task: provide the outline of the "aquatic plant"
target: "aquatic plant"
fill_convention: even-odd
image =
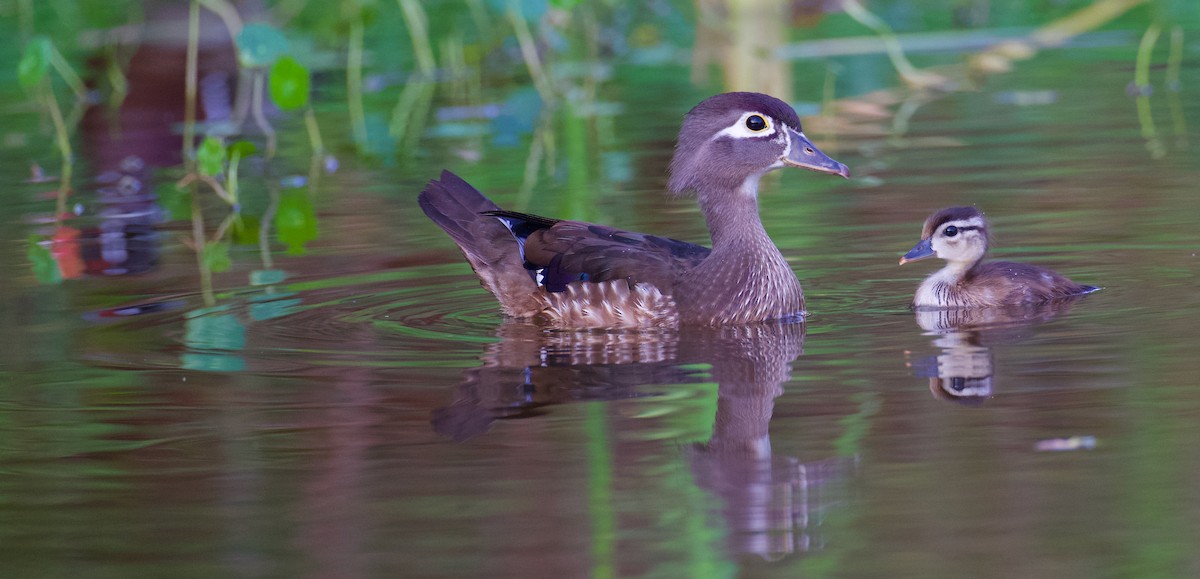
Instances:
[[[50,69],[54,70],[76,95],[76,106],[81,106],[87,95],[81,80],[48,37],[38,35],[27,42],[22,56],[18,64],[18,81],[23,88],[34,92],[35,97],[49,114],[53,122],[57,144],[62,161],[59,187],[57,193],[56,218],[61,220],[67,211],[66,201],[71,189],[71,183],[74,160],[70,137],[70,126],[75,125],[65,119],[50,81]]]

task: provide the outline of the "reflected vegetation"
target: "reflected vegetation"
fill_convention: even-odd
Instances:
[[[1197,426],[1195,185],[1196,49],[1200,19],[1194,2],[1159,0],[982,1],[528,0],[0,2],[0,30],[15,41],[1,55],[3,197],[0,306],[0,502],[9,514],[0,525],[0,567],[13,576],[224,576],[973,576],[982,569],[1013,576],[1186,576],[1200,565],[1193,545]],[[705,96],[734,89],[772,92],[795,105],[817,144],[856,167],[853,182],[766,178],[760,202],[768,229],[802,279],[814,317],[808,324],[662,333],[553,332],[501,320],[450,244],[415,209],[416,192],[443,167],[462,171],[507,207],[705,241],[697,214],[660,194],[678,117]],[[1110,287],[1065,315],[1069,301],[1030,309],[918,312],[916,334],[906,308],[914,283],[891,256],[923,209],[955,203],[993,206],[1021,242],[999,254],[1033,253],[1057,270]],[[914,385],[912,373],[929,379],[936,400]]]

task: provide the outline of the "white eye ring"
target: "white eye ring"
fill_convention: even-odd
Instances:
[[[742,138],[760,138],[770,136],[776,134],[776,125],[774,121],[770,116],[757,112],[746,112],[740,116],[736,122],[718,132],[713,136],[713,140],[723,137]],[[764,122],[764,127],[760,129],[756,130],[749,128],[747,124],[752,117],[757,117]]]

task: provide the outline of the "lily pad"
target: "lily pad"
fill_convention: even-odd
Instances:
[[[24,52],[18,64],[18,77],[20,85],[27,89],[36,86],[45,76],[49,68],[53,53],[53,46],[49,38],[40,35],[34,37],[26,44]]]
[[[244,158],[254,154],[257,152],[257,147],[251,142],[243,140],[239,140],[231,144],[228,149],[228,153],[230,157],[236,154],[239,158]]]
[[[259,242],[259,238],[261,225],[259,218],[251,215],[243,214],[239,214],[230,229],[232,242],[236,244],[241,245],[254,245]]]
[[[278,59],[271,67],[269,77],[269,92],[272,100],[276,106],[283,110],[294,110],[304,107],[308,104],[311,82],[311,78],[309,70],[289,55]]]
[[[159,205],[164,208],[172,221],[180,221],[190,219],[191,215],[191,194],[189,189],[173,184],[167,184],[159,188],[158,193]]]
[[[205,243],[201,256],[203,263],[208,267],[211,272],[217,273],[229,270],[232,265],[231,259],[229,254],[230,246],[230,242],[219,241]]]
[[[238,55],[239,61],[242,65],[251,68],[262,68],[270,66],[289,50],[289,44],[285,36],[277,29],[269,25],[256,23],[245,25],[237,37]]]
[[[227,158],[227,150],[220,138],[211,136],[205,138],[197,152],[197,159],[201,173],[208,176],[214,176],[218,175],[222,172],[224,163]]]
[[[50,249],[41,243],[42,237],[35,235],[30,235],[27,241],[27,256],[31,264],[34,275],[41,284],[56,284],[62,282],[62,275],[57,263],[54,258]]]
[[[305,190],[297,190],[281,194],[280,202],[275,215],[274,224],[278,240],[287,245],[287,253],[294,255],[301,255],[305,253],[305,245],[318,237],[317,220],[311,199]]]

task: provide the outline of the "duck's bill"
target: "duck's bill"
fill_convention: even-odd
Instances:
[[[847,166],[834,160],[818,149],[803,133],[795,131],[788,127],[787,129],[790,139],[791,146],[788,154],[780,159],[785,165],[807,169],[819,172],[840,175],[845,178],[850,178],[850,173]]]
[[[902,265],[909,262],[921,260],[930,257],[934,256],[935,253],[932,247],[930,239],[924,239],[916,245],[899,260],[899,264]]]

